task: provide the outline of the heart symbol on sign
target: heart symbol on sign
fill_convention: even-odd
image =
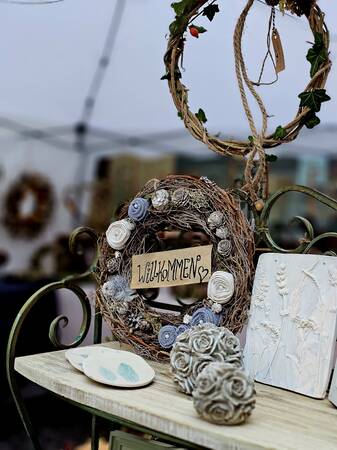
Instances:
[[[209,272],[209,269],[205,268],[202,266],[200,266],[198,270],[198,274],[200,278],[200,283],[202,283],[204,279],[208,276]]]

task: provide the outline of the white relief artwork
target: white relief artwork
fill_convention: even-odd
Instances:
[[[332,368],[337,329],[337,257],[321,255],[280,254],[268,253],[260,256],[255,276],[244,355],[245,367],[249,373],[256,381],[283,388],[317,398],[325,397]],[[337,374],[336,377],[336,400],[337,404]]]

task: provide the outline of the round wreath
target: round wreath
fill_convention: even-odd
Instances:
[[[243,105],[245,110],[252,134],[247,141],[224,140],[216,136],[209,134],[205,126],[207,119],[205,113],[201,108],[195,113],[190,110],[188,102],[188,89],[181,81],[181,73],[180,66],[183,56],[186,38],[185,34],[188,29],[193,37],[197,37],[208,30],[195,24],[195,20],[201,15],[205,16],[211,21],[219,11],[219,7],[215,0],[181,0],[171,4],[177,16],[170,26],[170,33],[165,59],[166,73],[161,79],[167,79],[170,91],[179,116],[183,119],[185,126],[195,138],[204,143],[214,152],[227,155],[248,155],[245,176],[246,183],[243,189],[247,191],[254,202],[257,198],[255,194],[266,176],[266,157],[263,148],[270,148],[295,139],[303,126],[312,128],[320,122],[316,114],[320,109],[322,103],[330,99],[324,88],[331,66],[331,62],[329,58],[329,33],[324,20],[324,15],[314,0],[265,0],[272,7],[279,5],[283,9],[287,9],[293,13],[306,16],[314,37],[314,44],[307,54],[307,58],[311,65],[311,81],[299,96],[300,100],[299,108],[294,119],[284,126],[279,126],[273,134],[267,135],[267,123],[268,115],[262,100],[248,76],[241,48],[243,31],[248,14],[255,0],[248,0],[246,6],[240,16],[236,25],[233,39],[236,75]],[[262,115],[262,128],[260,133],[257,129],[247,100],[246,87],[255,99]],[[259,155],[259,162],[257,171],[254,162]]]
[[[23,174],[11,185],[5,197],[4,208],[4,217],[3,222],[9,233],[15,237],[28,238],[36,237],[45,227],[49,220],[53,210],[54,200],[54,195],[53,190],[48,180],[40,174]],[[32,210],[29,214],[22,214],[21,207],[25,197],[29,194],[33,196],[34,202]]]
[[[98,267],[98,278],[99,282],[98,297],[103,315],[110,325],[114,335],[118,340],[132,345],[140,354],[153,359],[165,359],[177,336],[189,326],[207,322],[225,326],[234,332],[239,332],[246,321],[250,298],[249,294],[253,272],[252,258],[254,251],[253,231],[240,209],[239,204],[232,194],[223,190],[205,177],[197,178],[186,176],[170,176],[162,180],[151,180],[123,210],[118,220],[112,223],[100,241],[100,257]],[[174,234],[178,231],[197,237],[191,245],[212,244],[212,275],[207,287],[207,296],[188,305],[180,302],[180,314],[158,310],[155,299],[158,292],[154,290],[132,290],[129,286],[131,275],[131,259],[134,254],[166,250],[162,236],[168,233]],[[203,240],[198,240],[199,236],[203,236]]]

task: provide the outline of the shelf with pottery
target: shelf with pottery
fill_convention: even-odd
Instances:
[[[257,399],[254,412],[247,422],[239,427],[214,425],[199,418],[194,408],[192,398],[176,391],[173,384],[169,364],[149,362],[155,373],[155,378],[151,384],[141,389],[122,389],[95,383],[80,372],[73,368],[65,358],[65,350],[48,353],[15,358],[15,370],[28,379],[65,399],[75,403],[81,407],[100,416],[107,417],[114,422],[127,425],[131,428],[145,430],[170,442],[194,448],[227,449],[299,449],[314,450],[318,448],[335,449],[337,440],[337,410],[327,399],[318,400],[256,382]],[[120,348],[120,344],[110,343],[103,347]]]

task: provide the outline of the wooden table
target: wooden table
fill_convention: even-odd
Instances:
[[[256,384],[257,396],[257,405],[249,421],[242,426],[216,426],[200,419],[195,412],[191,398],[177,392],[173,385],[167,364],[150,363],[156,372],[155,381],[147,387],[139,389],[121,389],[108,387],[95,383],[71,367],[64,357],[64,350],[49,353],[15,358],[15,369],[26,378],[68,400],[80,405],[91,412],[93,408],[102,416],[118,422],[126,424],[136,429],[140,427],[175,442],[190,443],[196,448],[207,448],[219,450],[277,449],[288,450],[337,450],[337,410],[326,400],[317,400],[260,384]],[[117,344],[108,344],[115,348]]]

